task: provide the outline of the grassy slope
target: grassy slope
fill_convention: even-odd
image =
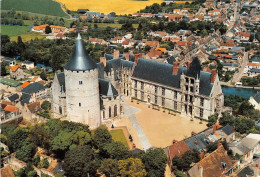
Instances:
[[[112,138],[114,141],[118,141],[123,143],[126,147],[128,147],[127,140],[126,142],[126,137],[124,135],[123,130],[119,129],[115,130],[111,130],[110,132],[112,136]]]
[[[13,41],[16,41],[18,36],[21,36],[23,40],[24,41],[28,41],[37,37],[38,38],[44,38],[44,36],[41,36],[39,33],[31,32],[31,28],[26,26],[13,26],[5,25],[1,25],[1,34],[3,35],[7,35],[11,37],[9,38]]]
[[[2,0],[2,10],[9,10],[13,8],[14,9],[17,11],[25,11],[42,14],[49,15],[64,17],[68,17],[68,15],[61,9],[60,4],[51,0]]]

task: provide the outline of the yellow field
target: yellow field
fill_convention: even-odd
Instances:
[[[96,11],[104,13],[116,12],[114,13],[118,14],[131,14],[140,10],[146,7],[155,3],[161,4],[165,0],[152,0],[144,1],[124,0],[98,0],[100,1],[92,0],[56,0],[64,4],[67,8],[71,10],[84,9],[88,9],[91,11]],[[174,1],[177,3],[184,3],[187,1]]]
[[[20,35],[23,41],[24,42],[32,40],[36,38],[41,39],[46,38],[38,33],[34,32],[32,32],[28,33],[19,35],[19,37]],[[13,41],[17,41],[17,38],[18,36],[13,36],[9,38],[11,39],[9,40]]]

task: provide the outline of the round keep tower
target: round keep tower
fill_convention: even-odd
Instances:
[[[74,122],[78,122],[89,125],[90,128],[93,129],[97,127],[101,124],[100,111],[99,85],[98,80],[98,71],[96,63],[94,62],[88,54],[85,48],[84,43],[79,33],[78,35],[74,51],[72,56],[64,68],[65,80],[66,94],[66,98],[67,116],[69,120]]]

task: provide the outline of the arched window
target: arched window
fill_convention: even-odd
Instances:
[[[117,115],[117,105],[115,105],[114,108],[114,117],[118,116]]]
[[[111,107],[109,107],[109,118],[111,118]]]

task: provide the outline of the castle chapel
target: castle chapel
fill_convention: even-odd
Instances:
[[[210,72],[205,72],[201,70],[201,66],[198,58],[194,58],[192,62],[186,67],[180,66],[178,62],[174,62],[173,65],[166,63],[162,63],[137,57],[133,55],[126,54],[122,55],[118,53],[113,55],[106,54],[105,57],[101,57],[99,63],[95,63],[88,54],[85,48],[84,43],[80,35],[78,35],[74,51],[72,56],[64,68],[64,72],[60,72],[55,74],[54,80],[51,88],[53,101],[52,108],[53,112],[61,117],[65,117],[71,121],[78,122],[89,125],[91,129],[97,128],[100,124],[111,121],[115,118],[120,117],[123,112],[123,107],[121,103],[121,96],[139,100],[162,108],[178,112],[183,116],[194,118],[208,119],[210,115],[221,112],[224,106],[224,98],[217,73],[215,69]]]

